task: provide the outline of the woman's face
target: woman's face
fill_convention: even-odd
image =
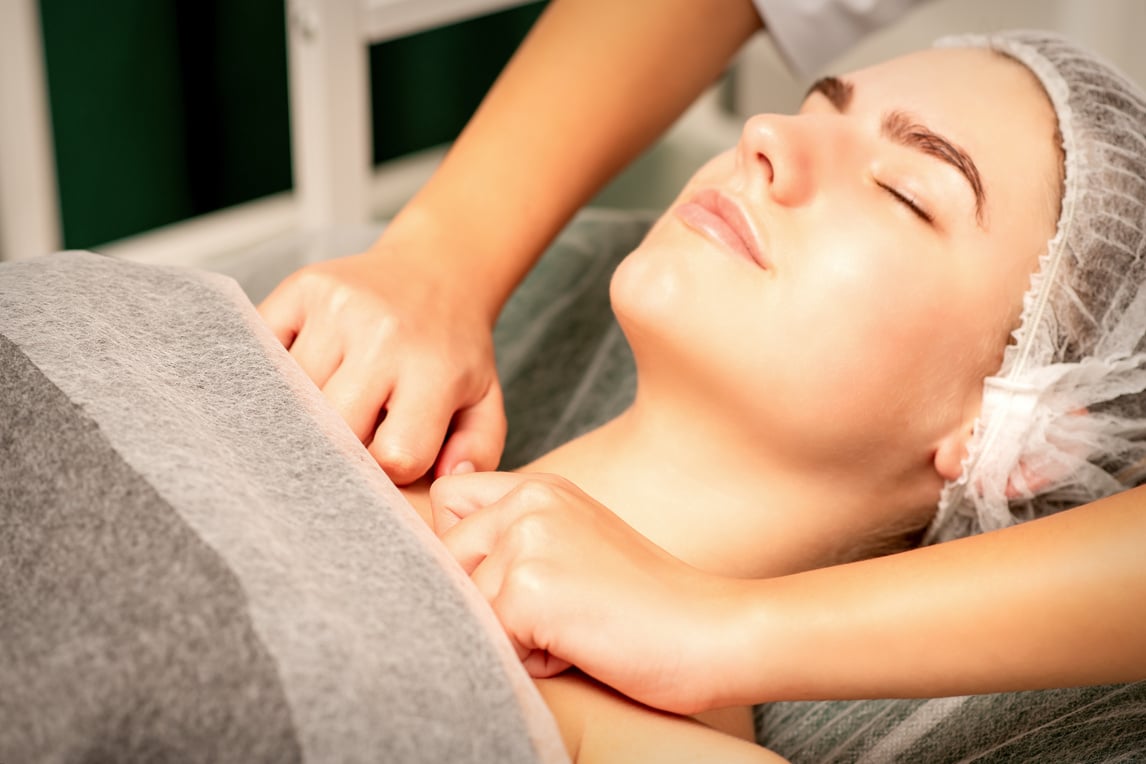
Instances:
[[[958,472],[963,442],[978,411],[983,377],[997,370],[1024,293],[1058,216],[1060,161],[1053,110],[1033,76],[1022,65],[987,50],[926,50],[817,85],[796,116],[760,115],[747,120],[738,146],[714,158],[695,175],[639,248],[620,266],[612,284],[613,307],[633,346],[644,391],[669,390],[740,430],[762,448],[773,442],[782,458],[820,463],[825,459],[869,460],[873,450],[906,449],[907,459],[931,459],[945,479]]]

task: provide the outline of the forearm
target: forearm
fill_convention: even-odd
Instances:
[[[1146,677],[1146,489],[1138,489],[1068,512],[1001,531],[897,555],[750,584],[751,638],[739,655],[757,663],[748,671],[742,660],[728,676],[752,681],[738,688],[736,700],[758,702],[777,699],[940,696],[1127,681]]]
[[[444,245],[436,249],[456,256],[451,266],[482,292],[476,295],[492,318],[558,230],[607,180],[648,145],[716,78],[735,52],[761,24],[749,0],[715,0],[705,3],[682,0],[553,0],[433,176],[391,226],[393,236],[406,235],[417,241],[427,234]]]

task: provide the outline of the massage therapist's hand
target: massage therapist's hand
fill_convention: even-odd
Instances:
[[[669,555],[566,480],[554,476],[484,473],[440,478],[430,490],[436,532],[493,607],[532,676],[550,676],[573,664],[601,681],[646,704],[679,713],[691,713],[721,705],[712,687],[725,635],[734,631],[727,619],[738,612],[736,582],[707,575]]]
[[[465,283],[434,250],[401,241],[393,224],[367,252],[305,267],[284,280],[259,307],[259,312],[288,350],[395,483],[402,485],[418,479],[437,462],[436,474],[448,474],[466,463],[479,470],[495,469],[504,445],[506,421],[494,360],[491,330],[496,311],[480,305]]]

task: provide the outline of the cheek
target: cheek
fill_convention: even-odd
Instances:
[[[792,288],[785,311],[791,320],[793,334],[785,342],[796,368],[806,369],[805,390],[821,402],[821,409],[865,427],[875,418],[881,426],[896,425],[930,408],[940,420],[959,408],[980,374],[987,321],[967,298],[965,286],[975,279],[946,266],[942,254],[920,248],[917,252],[890,251],[891,242],[883,248],[858,252],[855,247],[806,262]]]
[[[919,389],[922,376],[944,361],[935,338],[942,335],[947,318],[931,301],[914,299],[921,292],[914,292],[909,296],[891,294],[879,284],[868,289],[826,289],[819,304],[802,304],[792,312],[805,316],[792,322],[803,327],[787,343],[796,367],[807,371],[804,388],[837,417],[867,419],[869,414],[890,409],[893,401],[905,401],[912,390]],[[859,287],[860,281],[847,286]]]
[[[922,245],[916,246],[883,238],[873,238],[865,241],[862,235],[849,240],[821,236],[802,258],[792,263],[792,277],[786,286],[791,302],[792,318],[849,347],[858,342],[868,346],[875,342],[906,339],[926,331],[936,311],[949,301],[950,275],[941,267],[943,256]]]

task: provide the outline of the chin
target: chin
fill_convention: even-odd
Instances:
[[[610,284],[610,301],[615,316],[635,352],[642,346],[677,346],[694,342],[698,326],[692,326],[698,307],[695,286],[690,283],[688,268],[679,267],[681,259],[671,250],[646,242],[622,261],[613,274]]]
[[[650,257],[647,251],[634,253],[619,266],[612,279],[610,293],[613,312],[633,354],[640,389],[657,391],[656,396],[663,397],[667,391],[672,398],[691,397],[690,390],[704,397],[712,385],[711,374],[720,368],[719,360],[708,355],[709,344],[703,339],[709,335],[702,316],[695,312],[695,298],[683,289],[688,283],[679,277],[679,272],[665,267],[659,257]]]

